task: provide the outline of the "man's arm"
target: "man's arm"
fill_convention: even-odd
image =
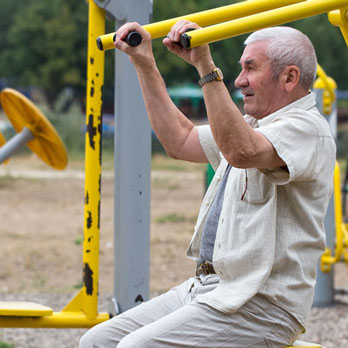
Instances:
[[[246,123],[242,115],[239,110],[233,102],[227,89],[222,81],[213,81],[203,85],[204,98],[208,117],[214,138],[219,148],[228,162],[236,167],[243,168],[255,167],[256,168],[271,168],[284,166],[285,164],[266,137],[256,131]],[[170,38],[163,40],[168,49],[195,67],[201,78],[211,72],[215,66],[208,45],[204,45],[193,49],[187,50],[174,43],[180,41],[181,35],[189,29],[199,27],[189,21],[178,21],[172,28],[169,34]]]
[[[146,108],[151,125],[160,141],[168,154],[173,158],[197,162],[208,162],[200,143],[197,129],[193,124],[175,105],[172,101],[167,92],[165,84],[156,64],[152,51],[150,34],[141,28],[137,23],[128,23],[120,28],[117,33],[117,39],[115,43],[115,47],[123,51],[129,55],[131,61],[135,66],[139,81],[142,91]],[[141,45],[134,47],[129,47],[122,39],[132,30],[136,30],[141,34],[143,39]]]
[[[256,131],[247,123],[237,107],[233,102],[227,89],[223,81],[213,81],[203,85],[203,90],[209,123],[216,142],[227,161],[235,167],[242,168],[276,168],[286,165],[279,156],[271,143],[264,135]],[[213,67],[210,69],[201,68],[200,77],[212,71]]]

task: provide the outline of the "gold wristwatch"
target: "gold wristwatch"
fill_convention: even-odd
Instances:
[[[223,74],[220,68],[215,67],[212,72],[202,77],[198,82],[199,86],[201,87],[208,82],[215,81],[219,81],[223,80]]]

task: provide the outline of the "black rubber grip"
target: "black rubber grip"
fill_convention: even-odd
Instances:
[[[139,45],[142,41],[142,37],[140,33],[136,31],[131,31],[133,32],[129,32],[125,40],[123,41],[127,42],[128,45],[134,47]],[[116,35],[115,33],[113,40],[115,41],[116,39]]]
[[[191,44],[190,42],[191,36],[190,37],[187,33],[181,35],[180,43],[183,47],[187,49],[190,48]]]
[[[186,30],[184,34],[181,35],[180,44],[183,47],[187,49],[190,48],[191,44],[190,42],[191,36],[190,36],[187,34],[186,33],[190,31],[197,30],[194,28],[190,28]]]
[[[100,37],[98,37],[96,41],[98,49],[102,51],[103,49],[103,45],[102,41]]]

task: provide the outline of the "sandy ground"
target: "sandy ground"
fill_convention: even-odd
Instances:
[[[1,199],[0,222],[0,300],[30,300],[45,304],[59,311],[82,285],[82,276],[83,200],[84,182],[83,164],[72,164],[63,172],[52,171],[33,156],[23,158],[15,158],[7,165],[0,166],[0,195]],[[194,263],[183,256],[190,239],[200,203],[204,193],[204,167],[199,165],[174,164],[166,160],[154,161],[152,176],[151,225],[151,259],[150,288],[152,294],[160,293],[194,274]],[[113,172],[110,167],[103,171],[101,209],[100,270],[100,309],[105,310],[112,293],[113,253]],[[337,297],[335,306],[319,309],[313,309],[310,325],[305,338],[322,343],[324,348],[341,348],[348,347],[348,296],[344,294]],[[0,329],[0,341],[12,342],[16,348],[77,347],[79,337],[86,330],[80,329],[59,330],[53,329]],[[335,287],[348,288],[348,277],[346,265],[340,264],[335,269]]]

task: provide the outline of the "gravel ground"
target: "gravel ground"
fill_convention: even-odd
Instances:
[[[343,295],[336,295],[336,302],[334,306],[322,308],[313,308],[311,314],[309,325],[306,333],[301,339],[322,344],[322,348],[348,348],[348,294]],[[3,341],[14,344],[16,348],[77,348],[79,339],[86,330],[84,329],[0,329],[0,341]],[[71,296],[54,294],[39,294],[15,296],[8,294],[3,300],[26,300],[35,301],[49,306],[56,310],[60,310],[70,300]],[[107,307],[109,299],[105,297],[100,299],[100,311],[107,311]]]
[[[73,289],[80,274],[80,267],[74,272],[70,272],[76,265],[80,265],[80,259],[75,242],[76,236],[81,235],[80,222],[75,216],[82,216],[80,192],[83,199],[83,174],[81,170],[55,174],[55,182],[51,183],[52,173],[48,173],[35,164],[33,158],[29,158],[27,166],[23,167],[24,158],[20,158],[16,167],[16,159],[11,160],[11,167],[2,167],[5,184],[1,188],[1,199],[6,203],[1,210],[1,226],[3,230],[1,237],[0,252],[0,300],[34,301],[48,306],[59,312],[70,301],[74,294],[69,292]],[[193,218],[199,206],[203,192],[203,187],[199,171],[165,172],[156,170],[152,175],[152,214],[151,273],[152,293],[158,293],[180,282],[192,273],[191,260],[184,264],[183,256],[192,232]],[[301,339],[322,344],[322,348],[348,348],[348,290],[345,294],[336,295],[336,305],[324,308],[313,308],[306,333]],[[0,341],[11,343],[17,348],[77,348],[79,339],[87,329],[0,329]],[[100,267],[100,285],[101,293],[99,309],[102,313],[107,311],[110,296],[104,295],[112,292],[109,277],[112,271],[112,259],[107,259],[112,252],[108,245],[112,239],[112,221],[113,214],[112,203],[113,193],[112,180],[103,174],[106,179],[103,183],[103,189],[107,194],[103,194],[103,231],[101,243],[104,247]],[[335,288],[348,288],[347,264],[337,264],[335,268]],[[174,217],[185,217],[184,221],[160,223],[159,219],[173,216],[175,211]],[[28,175],[27,181],[9,178],[17,175],[7,172],[12,168],[21,173],[21,177]],[[58,234],[60,243],[65,243],[59,250],[50,244],[52,238]],[[35,236],[36,243],[40,242],[39,248],[33,249],[31,236]],[[41,170],[33,174],[32,169],[38,168]],[[40,181],[32,180],[32,177],[40,177]],[[60,250],[64,251],[63,255],[55,254]],[[12,213],[7,213],[8,206],[12,209]],[[31,172],[27,172],[24,168],[30,168]],[[52,278],[58,282],[51,284]],[[60,224],[64,220],[64,229]],[[56,269],[58,263],[62,269]],[[47,282],[39,283],[47,278]],[[165,227],[166,233],[162,233]]]

